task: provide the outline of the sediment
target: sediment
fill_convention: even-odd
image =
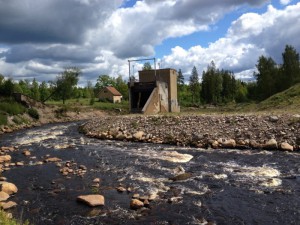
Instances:
[[[93,119],[84,124],[80,129],[86,135],[93,138],[154,143],[168,144],[180,146],[187,146],[203,148],[217,148],[258,149],[296,151],[300,150],[300,114],[290,114],[272,115],[268,114],[254,115],[247,114],[248,115],[157,115],[149,116],[139,115],[117,116],[105,116]]]

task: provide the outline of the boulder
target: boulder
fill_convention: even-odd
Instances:
[[[2,155],[4,156],[0,156],[0,163],[6,162],[11,160],[11,156],[9,155]]]
[[[0,205],[2,209],[6,210],[11,208],[17,206],[17,203],[12,201],[8,201],[10,202],[1,202]]]
[[[137,140],[142,140],[144,133],[143,131],[139,131],[133,134],[133,138]]]
[[[45,159],[45,162],[56,162],[63,161],[59,158],[55,157],[53,157]]]
[[[3,181],[1,182],[0,183],[0,190],[4,192],[5,192],[10,195],[13,194],[17,193],[18,189],[15,184],[4,181]]]
[[[23,153],[25,156],[30,156],[31,154],[32,153],[28,150],[24,150]]]
[[[130,208],[135,210],[138,209],[142,208],[144,205],[145,204],[141,201],[137,199],[132,199],[130,203]]]
[[[102,206],[106,203],[105,202],[104,196],[95,194],[96,195],[82,195],[77,197],[77,201],[83,202],[84,203],[88,205],[93,207],[98,206]]]
[[[270,122],[277,122],[279,120],[278,116],[270,116],[269,119]]]
[[[280,149],[288,151],[293,151],[294,150],[293,146],[287,143],[288,142],[284,142],[280,144]]]
[[[117,190],[117,191],[121,193],[126,191],[126,188],[125,188],[121,186],[120,186],[116,188]]]
[[[225,140],[225,141],[221,143],[223,148],[235,148],[236,146],[236,141],[233,139],[227,139],[229,140]]]
[[[0,202],[5,201],[9,198],[9,194],[5,193],[7,192],[1,191],[0,192]]]
[[[272,138],[273,139],[271,139],[267,141],[266,142],[263,146],[264,148],[269,149],[277,149],[278,148],[277,141],[276,140]]]

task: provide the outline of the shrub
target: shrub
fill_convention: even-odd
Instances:
[[[0,125],[7,125],[7,115],[3,114],[0,113]]]
[[[11,115],[15,115],[24,113],[26,110],[26,108],[22,105],[16,102],[11,101],[9,102],[0,102],[0,107],[2,111],[6,112]]]
[[[38,111],[37,110],[33,108],[29,108],[28,110],[28,114],[33,118],[38,120],[40,116],[39,115]]]

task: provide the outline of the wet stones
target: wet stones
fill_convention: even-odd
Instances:
[[[58,162],[63,161],[59,158],[55,157],[49,157],[44,160],[46,163],[51,162]]]
[[[144,207],[144,203],[138,199],[132,199],[130,202],[130,208],[134,210],[140,209],[140,208]]]
[[[82,202],[87,205],[92,207],[99,206],[103,206],[105,204],[105,200],[104,196],[96,194],[97,195],[81,195],[77,197],[77,201]]]
[[[280,144],[280,149],[287,151],[293,151],[294,149],[294,147],[286,142],[284,142]]]
[[[173,181],[181,181],[186,180],[192,177],[192,174],[190,173],[182,173],[184,174],[180,174],[174,177],[170,178],[169,179]]]
[[[56,164],[60,167],[60,172],[65,176],[76,175],[82,177],[86,174],[87,170],[87,167],[83,165],[79,165],[78,167],[77,163],[70,161],[66,161],[64,165],[63,165],[60,163]]]
[[[0,157],[0,163],[7,162],[11,160],[11,156],[9,155],[3,155],[1,156]]]
[[[9,182],[3,181],[1,182],[0,183],[0,190],[10,195],[14,194],[18,192],[18,189],[15,184]]]

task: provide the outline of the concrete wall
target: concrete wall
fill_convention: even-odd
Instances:
[[[178,104],[177,95],[177,71],[173,69],[167,69],[151,70],[139,71],[139,82],[151,82],[155,81],[166,82],[168,86],[168,99],[169,103],[168,111],[171,112],[180,112],[180,108]]]

